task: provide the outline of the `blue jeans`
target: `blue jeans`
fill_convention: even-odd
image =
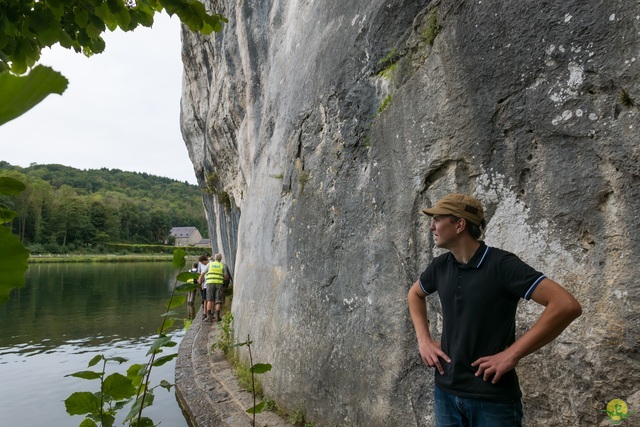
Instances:
[[[498,402],[494,401],[459,397],[443,391],[437,385],[435,388],[435,404],[436,426],[439,427],[520,427],[521,425],[523,414],[522,404],[520,400],[512,402]]]

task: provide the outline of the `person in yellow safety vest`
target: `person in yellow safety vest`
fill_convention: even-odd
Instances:
[[[216,253],[214,257],[214,261],[210,263],[204,276],[207,284],[207,321],[211,321],[215,318],[216,321],[220,321],[221,317],[220,312],[222,304],[224,304],[226,290],[228,285],[232,279],[231,275],[227,266],[221,262],[222,258],[222,254]]]

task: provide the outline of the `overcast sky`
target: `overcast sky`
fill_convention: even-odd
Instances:
[[[50,66],[67,77],[69,86],[63,95],[50,95],[41,103],[20,117],[0,126],[0,159],[25,168],[32,163],[45,164],[55,163],[82,169],[116,168],[127,171],[141,172],[196,183],[193,168],[180,132],[179,118],[182,77],[182,66],[180,48],[180,25],[177,17],[170,18],[164,13],[156,16],[153,28],[140,27],[133,32],[125,33],[119,30],[105,33],[106,51],[88,58],[83,55],[59,47],[45,50],[40,63]]]

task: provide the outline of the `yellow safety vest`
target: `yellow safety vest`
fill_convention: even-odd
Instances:
[[[207,285],[222,285],[224,282],[224,266],[222,262],[214,261],[209,264],[208,270],[205,276]]]

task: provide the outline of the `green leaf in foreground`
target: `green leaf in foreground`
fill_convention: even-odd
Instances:
[[[139,423],[137,419],[132,421],[130,425],[130,427],[154,427],[155,425],[151,419],[147,417],[141,417],[139,421]]]
[[[271,364],[257,363],[258,364],[254,364],[251,368],[251,372],[255,374],[262,374],[268,372],[272,369],[272,365]]]
[[[180,313],[174,310],[170,310],[160,315],[160,317],[167,317],[167,318],[179,315]]]
[[[71,415],[98,414],[100,411],[100,399],[90,392],[75,392],[65,400],[65,405],[67,413]]]
[[[67,377],[73,377],[85,379],[90,380],[97,379],[101,378],[101,377],[103,373],[100,373],[92,371],[81,371],[70,374],[64,376]]]
[[[175,322],[175,318],[171,317],[169,317],[165,319],[165,320],[158,329],[158,333],[160,334],[172,328]]]
[[[133,364],[128,368],[127,373],[127,377],[131,380],[133,385],[137,387],[142,384],[143,378],[147,371],[146,365],[138,364]]]
[[[17,195],[26,189],[26,185],[22,182],[16,179],[9,177],[0,177],[0,195],[4,195],[11,196]]]
[[[92,420],[88,418],[86,418],[80,423],[79,427],[98,427],[98,426],[95,421]]]
[[[169,383],[169,382],[165,380],[161,380],[160,385],[160,386],[164,388],[168,391],[171,391],[171,389],[173,385]]]
[[[186,302],[187,298],[188,297],[181,295],[177,295],[179,296],[174,296],[171,300],[166,303],[165,306],[169,309],[177,307],[182,305]]]
[[[112,415],[108,413],[103,412],[100,416],[99,418],[101,422],[101,427],[113,427],[115,424],[115,417]],[[99,417],[95,418],[98,419],[98,418]]]
[[[178,281],[183,282],[188,282],[191,278],[192,282],[198,279],[199,275],[198,273],[182,272],[176,278]]]
[[[22,245],[18,237],[11,233],[8,228],[0,226],[0,270],[3,274],[0,274],[0,303],[6,302],[12,289],[24,286],[25,282],[25,273],[28,267],[28,262],[29,253],[26,248]]]
[[[179,355],[176,353],[173,354],[161,357],[155,360],[152,365],[153,367],[161,366],[177,357]]]
[[[95,355],[91,360],[88,365],[89,367],[94,366],[98,363],[103,359],[103,356],[101,355]]]
[[[159,352],[161,347],[172,347],[176,345],[175,341],[171,341],[171,338],[167,336],[163,335],[162,335],[154,341],[151,346],[147,354],[148,355]]]
[[[131,408],[129,413],[125,419],[125,422],[132,420],[133,418],[137,416],[141,409],[143,409],[153,404],[154,399],[154,395],[150,392],[145,395],[137,398]],[[141,426],[144,424],[140,424]],[[134,425],[136,424],[131,424]]]
[[[254,414],[261,413],[263,410],[266,404],[266,402],[261,402],[255,406],[246,410],[246,412],[250,414]]]
[[[185,283],[175,287],[176,292],[189,292],[194,290],[199,289],[200,285],[196,283]]]
[[[53,93],[62,94],[66,89],[69,81],[61,74],[48,67],[38,65],[27,76],[17,76],[10,73],[8,71],[0,72],[0,125],[18,117],[36,105],[49,95]]]
[[[173,255],[173,267],[177,269],[180,269],[184,267],[186,263],[185,257],[186,253],[185,249],[181,248],[179,248],[174,250]]]
[[[7,224],[11,222],[11,221],[19,216],[18,213],[9,209],[5,206],[0,204],[0,224]]]
[[[116,362],[120,364],[124,363],[128,361],[126,358],[118,356],[114,356],[114,357],[107,358],[106,360],[110,362]]]
[[[118,373],[114,373],[105,378],[103,386],[103,392],[114,399],[117,400],[127,399],[135,395],[136,391],[130,379]]]

